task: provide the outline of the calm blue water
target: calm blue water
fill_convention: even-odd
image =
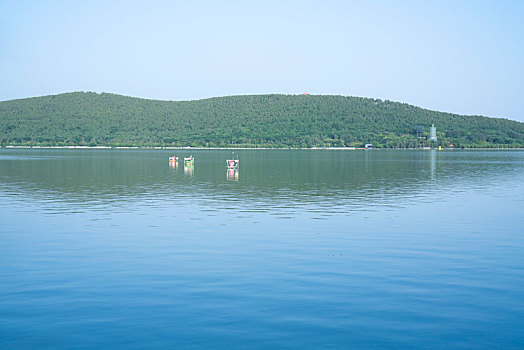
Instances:
[[[193,170],[168,166],[168,155],[188,156],[190,151],[88,150],[0,150],[0,343],[2,348],[359,348],[524,348],[524,151],[317,151],[279,150],[240,151],[240,171],[228,174],[224,165],[231,151],[192,151],[196,162]]]

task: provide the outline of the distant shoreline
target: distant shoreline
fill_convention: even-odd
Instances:
[[[433,111],[403,103],[378,99],[331,95],[287,95],[275,94],[231,96],[184,102],[144,100],[119,95],[103,93],[74,92],[12,101],[0,102],[0,145],[40,146],[53,148],[58,147],[132,147],[159,149],[184,149],[188,146],[199,149],[342,149],[363,148],[367,143],[379,148],[404,149],[430,147],[487,148],[524,148],[524,122],[478,116],[469,116]]]
[[[9,145],[7,146],[0,146],[0,149],[72,149],[77,150],[81,149],[90,150],[109,150],[113,149],[118,150],[332,150],[345,151],[366,150],[365,148],[347,147],[315,147],[307,148],[283,147],[279,148],[261,147],[256,148],[244,147],[192,147],[188,146],[184,147],[150,147],[128,146],[56,146],[19,146]],[[514,148],[509,147],[505,148],[442,148],[442,150],[450,151],[467,150],[524,150],[524,148]],[[438,148],[374,148],[369,150],[379,151],[396,150],[412,150],[423,151],[438,150]]]

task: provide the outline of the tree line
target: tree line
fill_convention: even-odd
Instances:
[[[324,95],[258,95],[219,97],[192,101],[160,101],[135,98],[105,93],[75,92],[56,95],[0,102],[0,145],[51,146],[132,146],[257,147],[360,147],[369,143],[376,147],[391,148],[416,148],[430,145],[448,147],[452,144],[456,147],[524,147],[524,123],[504,119],[461,115],[432,111],[407,104],[378,99]],[[438,142],[428,142],[429,130],[433,123],[437,128]]]

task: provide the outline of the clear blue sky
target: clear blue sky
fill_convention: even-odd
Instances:
[[[409,103],[426,108],[463,114],[478,114],[524,121],[524,1],[271,1],[22,1],[0,1],[0,100],[4,100],[76,91],[107,92],[154,99],[183,100],[240,94],[297,93],[328,94],[373,97]]]

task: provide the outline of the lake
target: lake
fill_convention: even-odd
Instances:
[[[240,170],[227,171],[225,161],[233,154],[227,150],[130,150],[0,149],[0,344],[3,349],[40,348],[379,348],[524,348],[524,151],[440,151],[239,150]],[[168,156],[182,156],[195,156],[194,169],[168,164]]]

